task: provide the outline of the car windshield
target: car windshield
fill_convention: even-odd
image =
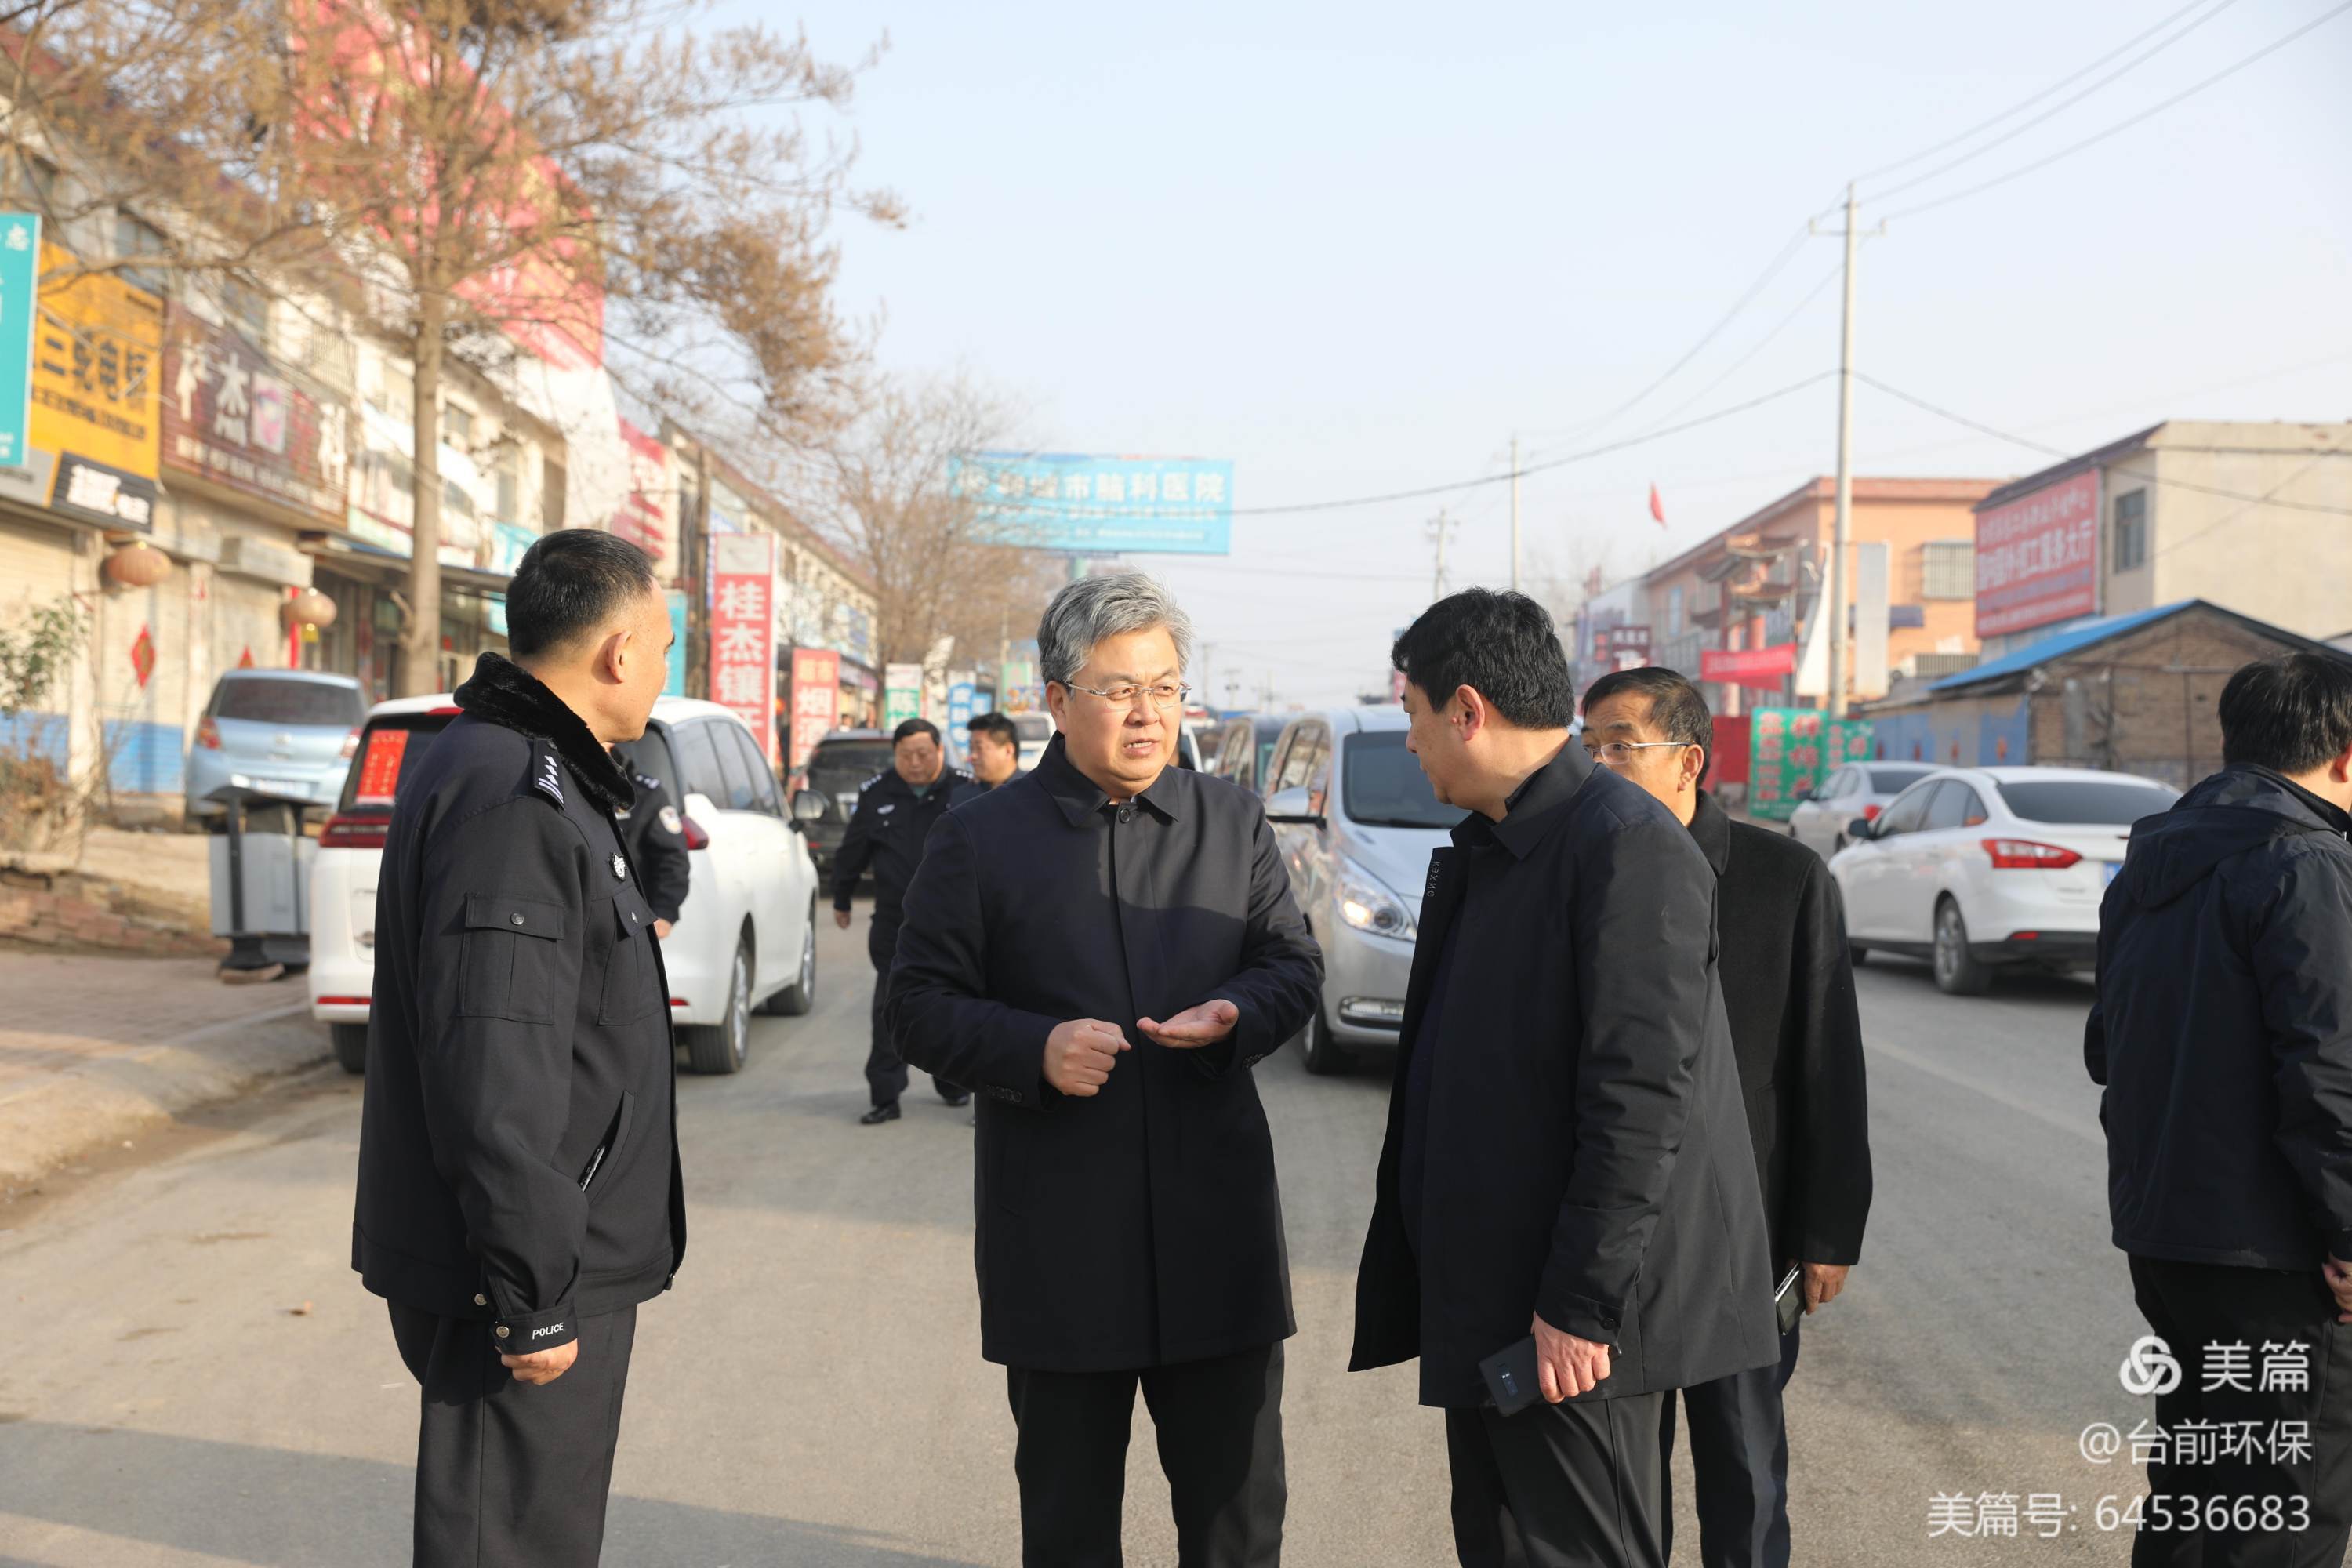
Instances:
[[[887,740],[877,739],[821,743],[808,763],[809,787],[829,794],[854,792],[872,776],[893,765],[893,747]]]
[[[338,809],[341,812],[388,813],[394,804],[400,784],[411,773],[435,737],[457,716],[449,713],[396,713],[379,716],[367,723],[353,765],[347,772]]]
[[[1416,759],[1407,751],[1403,731],[1347,736],[1343,744],[1343,795],[1346,816],[1352,821],[1369,826],[1418,828],[1451,829],[1464,818],[1463,810],[1440,805]]]
[[[2057,825],[2126,825],[2169,809],[2178,798],[2177,793],[2160,784],[2122,779],[2112,781],[2000,782],[1999,789],[2013,814],[2023,820]]]
[[[361,724],[365,706],[357,688],[329,682],[247,676],[224,680],[215,697],[214,718],[286,726],[353,728]]]
[[[1022,744],[1041,744],[1050,740],[1053,732],[1050,717],[1041,712],[1024,712],[1011,716]]]
[[[1925,766],[1910,767],[1871,767],[1866,770],[1872,793],[1890,795],[1897,794],[1933,770]]]

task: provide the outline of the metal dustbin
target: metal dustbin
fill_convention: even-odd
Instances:
[[[301,831],[310,803],[268,793],[240,773],[205,796],[225,808],[210,824],[210,907],[212,933],[231,939],[232,951],[221,963],[219,973],[224,982],[262,982],[306,970],[309,963],[309,881],[317,845]]]

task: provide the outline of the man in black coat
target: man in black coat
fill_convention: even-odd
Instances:
[[[2096,998],[2085,1031],[2085,1064],[2103,1092],[2114,1244],[2127,1254],[2137,1306],[2182,1369],[2178,1387],[2157,1394],[2157,1424],[2170,1433],[2189,1423],[2253,1426],[2266,1440],[2208,1464],[2150,1464],[2150,1497],[2133,1557],[2136,1565],[2218,1563],[2337,1568],[2352,1535],[2352,665],[2335,654],[2302,653],[2238,670],[2219,700],[2225,770],[2196,785],[2168,812],[2138,822],[2101,909]],[[2268,1440],[2282,1424],[2301,1424],[2309,1439],[2300,1457]]]
[[[1007,1367],[1026,1565],[1117,1564],[1127,1447],[1138,1384],[1156,1422],[1183,1568],[1270,1568],[1278,1562],[1286,1496],[1280,1418],[1282,1342],[1293,1331],[1285,1239],[1269,1131],[1251,1068],[1302,1027],[1316,1004],[1322,972],[1261,805],[1242,789],[1173,766],[1190,623],[1148,576],[1082,578],[1055,595],[1039,629],[1040,663],[1060,732],[1032,773],[951,812],[936,827],[910,892],[891,984],[890,1023],[908,1060],[980,1090],[974,1191],[983,1356]]]
[[[1666,1392],[1778,1363],[1765,1229],[1715,959],[1716,878],[1693,838],[1654,797],[1591,760],[1568,734],[1576,696],[1549,613],[1524,595],[1471,590],[1436,603],[1408,628],[1392,651],[1412,721],[1408,740],[1440,801],[1471,812],[1433,858],[1407,995],[1388,1131],[1358,1286],[1355,1369],[1421,1358],[1421,1402],[1445,1410],[1457,1552],[1463,1564],[1660,1564],[1665,1560],[1659,1434]],[[1543,1402],[1508,1417],[1486,1407],[1479,1364],[1533,1335]]]
[[[614,759],[633,785],[635,799],[628,808],[616,812],[628,854],[654,913],[656,936],[666,941],[679,916],[690,886],[691,868],[683,819],[657,777],[636,767],[628,747],[614,747]]]
[[[876,969],[866,1077],[871,1108],[859,1118],[863,1125],[880,1125],[900,1119],[899,1100],[908,1082],[908,1068],[884,1022],[889,973],[900,931],[907,895],[931,827],[949,808],[956,791],[970,781],[967,773],[947,768],[938,727],[920,718],[903,721],[893,732],[893,765],[861,784],[858,803],[833,861],[835,922],[843,930],[851,927],[854,892],[870,863],[874,873],[875,897],[868,938],[869,957]],[[934,1074],[934,1089],[949,1107],[967,1105],[970,1093],[956,1083]]]
[[[1710,715],[1699,690],[1675,671],[1654,667],[1606,674],[1586,691],[1581,741],[1591,755],[1658,798],[1690,830],[1717,876],[1719,974],[1759,1173],[1775,1279],[1795,1268],[1804,1311],[1815,1312],[1839,1293],[1858,1254],[1872,1193],[1864,1051],[1841,906],[1824,862],[1801,843],[1729,818],[1703,784],[1713,738]],[[1801,1336],[1794,1327],[1782,1336],[1779,1363],[1685,1389],[1702,1562],[1709,1568],[1787,1568],[1790,1556],[1783,1394],[1798,1357]],[[1668,1395],[1660,1436],[1662,1462],[1671,1463],[1676,1401]]]
[[[1019,767],[1019,731],[1011,718],[1000,712],[991,711],[974,716],[967,724],[971,780],[956,787],[950,800],[950,808],[981,796],[1024,775]]]
[[[614,816],[632,791],[605,748],[640,735],[663,680],[669,630],[666,604],[645,555],[615,536],[583,530],[549,534],[526,552],[508,592],[512,662],[488,653],[455,698],[462,711],[403,775],[383,851],[352,1261],[369,1289],[387,1299],[398,1349],[423,1388],[415,1519],[415,1562],[469,1568],[587,1568],[596,1563],[637,1305],[667,1289],[685,1254],[686,1226],[675,1127],[673,1054],[667,984],[650,904],[630,865]]]

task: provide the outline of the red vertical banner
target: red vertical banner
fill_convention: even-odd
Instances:
[[[828,649],[796,648],[792,658],[792,721],[789,766],[793,772],[803,767],[824,735],[838,724],[841,654]]]
[[[773,693],[775,662],[773,591],[776,541],[772,534],[721,534],[713,537],[709,636],[710,700],[735,711],[751,730],[763,754],[772,765],[776,756]]]

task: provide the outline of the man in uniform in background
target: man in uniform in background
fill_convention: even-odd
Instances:
[[[633,879],[614,816],[633,796],[608,748],[640,736],[663,682],[669,630],[666,604],[646,555],[613,534],[575,529],[544,536],[527,552],[508,591],[512,661],[487,653],[455,698],[462,710],[404,779],[384,847],[352,1256],[367,1289],[386,1299],[399,1352],[423,1388],[413,1538],[419,1568],[591,1568],[597,1563],[637,1304],[668,1289],[685,1252],[686,1225],[675,1129],[673,1047],[667,984],[649,900]]]
[[[908,1083],[908,1071],[884,1023],[886,991],[902,920],[903,903],[931,826],[948,810],[956,789],[971,782],[970,774],[946,768],[940,730],[919,717],[902,721],[893,732],[893,765],[861,785],[858,803],[834,859],[833,886],[835,924],[844,931],[851,927],[853,896],[869,863],[874,874],[875,898],[868,941],[869,958],[876,968],[867,1077],[871,1108],[860,1119],[862,1125],[879,1125],[900,1118],[899,1100]],[[934,1076],[934,1088],[950,1107],[964,1107],[971,1098],[961,1086]]]
[[[950,800],[950,808],[979,797],[1024,775],[1019,768],[1019,733],[1011,718],[1000,712],[992,711],[974,716],[967,724],[971,781],[956,787]]]
[[[636,795],[633,805],[615,814],[622,826],[625,847],[655,915],[655,934],[666,941],[680,914],[690,883],[690,860],[679,808],[669,803],[660,779],[635,767],[630,748],[616,745],[612,752],[615,763],[629,778]]]

